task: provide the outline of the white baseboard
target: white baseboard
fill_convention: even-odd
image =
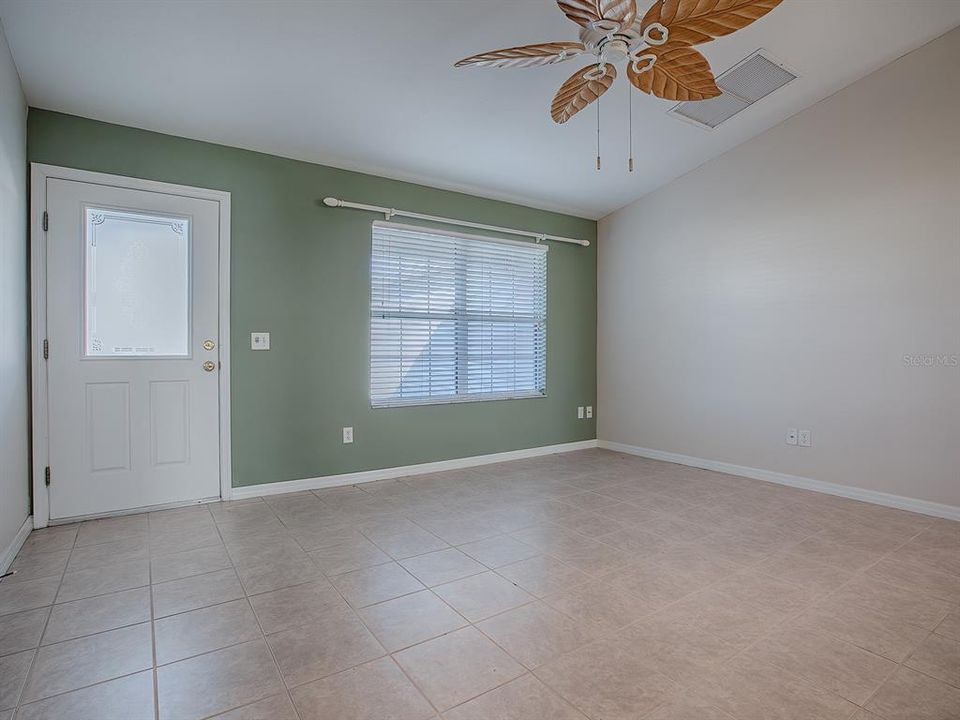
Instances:
[[[463,458],[335,475],[238,487],[232,488],[231,499],[237,500],[261,496],[335,487],[464,468],[598,447],[596,440],[580,441]]]
[[[960,521],[960,507],[822,481],[794,475],[732,464],[603,440],[599,440],[597,446],[601,448],[673,463],[735,475],[857,500],[937,517]]]
[[[33,528],[33,520],[32,516],[28,516],[11,542],[3,551],[0,555],[0,574],[6,573],[22,547]]]

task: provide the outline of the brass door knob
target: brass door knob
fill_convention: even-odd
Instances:
[[[205,350],[211,351],[215,348],[215,344],[213,340],[208,339],[208,340],[203,341],[202,345]]]
[[[205,361],[202,366],[204,370],[208,372],[212,372],[216,368],[216,364],[212,361]]]

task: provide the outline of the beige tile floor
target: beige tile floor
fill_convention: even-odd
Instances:
[[[179,720],[214,717],[233,720],[763,720],[958,720],[960,716],[960,523],[596,449],[433,475],[87,522],[34,532],[15,562],[16,574],[0,582],[0,720],[50,718],[77,720]]]

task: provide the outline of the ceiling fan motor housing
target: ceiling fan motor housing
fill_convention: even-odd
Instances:
[[[627,27],[614,32],[604,32],[598,29],[585,27],[580,29],[579,36],[587,52],[594,54],[604,63],[615,64],[629,58],[637,58],[645,47],[663,45],[668,39],[668,29],[658,23],[654,23],[642,33],[638,22]]]
[[[600,51],[600,59],[605,62],[612,63],[616,63],[625,60],[629,53],[630,49],[626,41],[619,38],[613,38],[604,44]]]

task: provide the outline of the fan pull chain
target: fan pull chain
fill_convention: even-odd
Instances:
[[[597,147],[596,168],[598,172],[601,168],[601,164],[600,137],[600,99],[598,98],[596,102],[597,111],[596,115],[597,123]]]
[[[633,145],[633,133],[632,110],[632,88],[628,86],[628,104],[629,110],[628,114],[629,120],[629,147],[628,170],[631,174],[634,170]]]

